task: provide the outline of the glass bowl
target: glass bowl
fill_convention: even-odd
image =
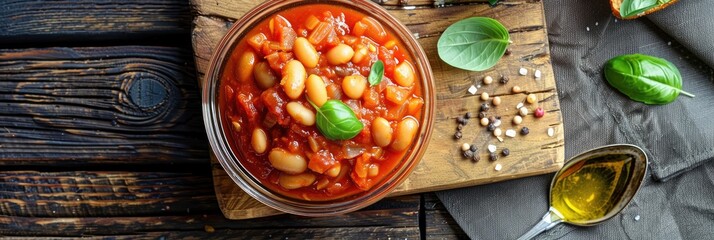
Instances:
[[[202,107],[204,120],[209,142],[215,156],[232,180],[249,195],[264,204],[278,210],[288,213],[306,216],[325,216],[346,213],[365,207],[387,196],[391,191],[405,180],[419,162],[426,149],[432,130],[435,101],[433,75],[426,55],[409,30],[380,6],[366,0],[309,1],[305,0],[284,0],[280,1],[267,1],[255,7],[238,20],[219,43],[211,59],[202,89]],[[377,20],[392,34],[402,41],[406,53],[410,54],[414,64],[415,72],[419,75],[424,103],[421,113],[423,114],[416,137],[400,162],[381,182],[376,184],[369,190],[344,198],[326,201],[308,201],[285,196],[262,185],[261,181],[251,174],[241,162],[241,153],[232,148],[223,127],[227,125],[222,122],[221,111],[219,104],[219,92],[224,65],[237,45],[254,26],[282,11],[298,6],[311,4],[330,4],[358,11]]]

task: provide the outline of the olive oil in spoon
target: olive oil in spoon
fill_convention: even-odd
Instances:
[[[610,145],[594,149],[578,155],[566,163],[564,167],[556,173],[551,183],[550,194],[550,209],[537,225],[518,239],[529,239],[544,231],[549,229],[562,222],[580,226],[590,226],[603,222],[620,212],[630,201],[638,189],[645,175],[647,164],[647,158],[645,154],[640,148],[633,145],[621,144],[617,145]]]

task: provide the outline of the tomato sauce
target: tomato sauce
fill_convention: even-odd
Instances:
[[[408,53],[404,52],[402,43],[376,20],[360,12],[332,5],[320,4],[292,8],[279,13],[258,24],[235,46],[222,72],[219,99],[221,118],[228,142],[244,167],[268,189],[289,197],[311,201],[328,201],[353,195],[372,189],[399,166],[405,154],[413,143],[422,119],[423,99],[420,78]],[[328,99],[341,101],[348,105],[364,128],[352,139],[330,140],[306,119],[290,112],[287,106],[289,102],[296,102],[306,108],[294,108],[307,115],[316,115],[316,109],[308,100],[312,101],[311,85],[304,86],[306,75],[317,75],[324,83],[324,91]],[[350,76],[359,76],[360,84],[369,77],[372,65],[379,60],[384,63],[384,76],[379,84],[372,86],[368,83],[355,100],[344,93],[358,88],[343,89],[343,80]],[[302,58],[297,49],[298,38],[306,38],[316,53],[317,64],[312,68],[308,57]],[[304,75],[289,76],[293,71],[286,66],[288,62],[298,60],[304,68]],[[331,58],[328,52],[341,44],[349,46],[353,54],[336,54]],[[330,64],[345,56],[349,57],[346,63]],[[372,126],[374,122],[389,123],[382,128]],[[381,146],[374,144],[376,135]]]

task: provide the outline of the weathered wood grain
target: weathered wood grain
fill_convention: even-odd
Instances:
[[[562,118],[551,64],[542,2],[538,1],[502,1],[493,8],[483,1],[431,1],[383,1],[385,8],[409,28],[427,53],[436,81],[436,93],[437,103],[434,130],[425,155],[410,177],[391,194],[398,195],[476,185],[556,171],[562,166],[564,158]],[[436,43],[442,31],[452,23],[471,16],[488,16],[499,20],[509,31],[513,43],[509,47],[511,54],[506,56],[493,68],[483,72],[472,72],[456,69],[442,62],[436,53]],[[194,49],[199,73],[205,72],[214,46],[228,29],[232,21],[259,3],[242,0],[230,0],[217,3],[205,0],[193,0],[192,5],[199,14],[194,20],[195,26],[193,34]],[[467,112],[478,113],[480,104],[484,102],[476,95],[470,95],[466,90],[472,85],[482,85],[477,93],[485,92],[503,99],[502,105],[489,111],[489,115],[502,117],[502,130],[512,129],[519,130],[523,126],[530,128],[531,134],[514,138],[504,137],[504,142],[500,142],[474,120],[464,128],[464,138],[455,141],[453,135],[457,126],[455,119]],[[275,214],[279,212],[261,205],[246,195],[228,178],[220,167],[214,164],[214,173],[219,203],[228,218],[245,218]],[[525,104],[531,114],[524,118],[524,124],[515,127],[510,120],[517,114],[516,103],[523,102],[528,92],[537,94],[539,101],[536,105]],[[463,143],[477,144],[482,161],[475,163],[463,158],[459,146]],[[510,148],[511,155],[496,162],[489,161],[486,147],[490,144],[498,145],[499,149]],[[510,81],[506,84],[483,85],[481,81],[486,76],[492,76],[498,81],[502,75],[509,77]],[[535,119],[531,113],[538,105],[547,111],[546,117]],[[525,92],[515,94],[511,92],[513,86],[520,86]],[[530,72],[525,76],[519,76],[518,71],[522,66]],[[545,132],[551,127],[555,129],[555,137],[548,137]],[[536,69],[542,72],[542,79],[534,79],[533,74]],[[493,170],[496,164],[503,165],[500,171]]]
[[[190,53],[180,48],[147,46],[127,46],[123,47],[19,49],[0,49],[0,160],[0,165],[43,165],[60,164],[64,166],[94,164],[135,164],[206,163],[208,152],[200,107],[200,96],[197,91],[194,70],[190,60]]]
[[[9,216],[42,217],[144,216],[155,216],[175,214],[216,212],[217,208],[210,175],[178,172],[122,172],[100,171],[48,172],[26,171],[0,171],[0,215]]]
[[[104,0],[82,1],[46,1],[17,0],[13,1],[3,1],[0,11],[0,43],[6,45],[50,44],[56,44],[60,42],[71,45],[82,43],[95,45],[99,42],[137,42],[137,40],[160,42],[168,42],[173,41],[177,38],[188,40],[191,18],[189,5],[187,1],[175,0],[130,0],[120,1]]]
[[[434,193],[424,193],[422,199],[423,205],[424,231],[426,236],[430,239],[469,239],[469,238],[456,222],[436,196]]]

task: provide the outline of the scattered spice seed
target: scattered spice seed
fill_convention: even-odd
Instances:
[[[508,47],[504,53],[505,56],[511,55],[512,53],[512,52]]]
[[[496,137],[499,142],[503,142],[505,140],[501,137],[500,136]]]
[[[481,118],[480,123],[482,126],[485,126],[489,125],[489,119],[487,118]]]
[[[523,107],[523,103],[521,102],[520,102],[516,105],[516,109],[519,109]]]
[[[478,118],[483,118],[487,117],[487,116],[486,112],[482,111],[480,112],[479,113]]]
[[[520,68],[519,70],[519,74],[523,76],[527,75],[528,71],[526,68]]]
[[[523,107],[519,109],[519,114],[524,117],[527,115],[528,115],[528,109],[524,107]]]
[[[521,124],[523,119],[522,118],[521,116],[517,115],[513,117],[513,124],[517,125]]]
[[[465,116],[467,119],[473,118],[474,117],[474,113],[470,112],[467,112]]]
[[[491,123],[492,123],[496,121],[496,117],[495,116],[491,116],[489,117],[488,118]]]
[[[518,86],[513,86],[512,88],[512,92],[515,93],[521,93],[522,91],[522,89]]]
[[[490,158],[491,161],[495,161],[498,160],[498,155],[495,153],[491,153],[489,154]],[[500,171],[500,168],[499,169]]]
[[[511,129],[507,129],[509,130],[506,130],[505,135],[512,138],[516,136],[516,134],[515,130]]]
[[[529,128],[525,127],[522,127],[520,131],[521,135],[528,135],[529,133]]]
[[[489,94],[487,92],[483,92],[481,95],[481,100],[485,101],[489,100]]]
[[[489,132],[493,132],[496,128],[497,127],[493,124],[489,124],[487,127],[487,129]]]
[[[548,128],[547,133],[549,137],[553,137],[554,135],[554,130],[551,126],[551,128]]]
[[[496,119],[493,123],[495,127],[499,127],[501,124],[502,123],[500,119]]]
[[[542,75],[542,72],[540,70],[536,70],[534,73],[534,77],[537,79],[540,79]]]
[[[473,143],[470,147],[470,150],[474,152],[478,151],[478,147],[474,144]]]
[[[532,94],[528,94],[526,100],[528,103],[532,104],[537,102],[537,96],[535,94],[531,93]]]
[[[464,151],[463,154],[464,157],[467,158],[472,158],[474,154],[474,152],[470,151]]]
[[[454,135],[454,136],[456,139],[460,139],[462,138],[462,134],[461,131],[457,131]]]
[[[478,89],[477,88],[476,86],[472,85],[471,85],[468,90],[469,93],[473,95],[475,95],[476,94]]]
[[[481,106],[481,111],[487,111],[491,108],[490,107],[488,103],[482,103]]]
[[[463,152],[464,151],[469,151],[471,146],[467,143],[463,143],[461,148]]]
[[[502,154],[505,158],[505,156],[509,156],[510,154],[510,150],[508,148],[504,148],[502,151]]]
[[[486,76],[485,78],[484,76],[483,83],[486,85],[488,85],[492,83],[493,82],[493,78],[490,76]]]
[[[495,171],[500,171],[502,169],[502,165],[500,164],[496,164],[494,168]]]
[[[501,98],[497,96],[493,98],[492,103],[495,106],[497,106],[501,104]]]
[[[488,144],[488,148],[487,146],[489,152],[492,153],[496,152],[497,148],[495,145],[490,144],[489,146]]]
[[[500,80],[500,83],[504,84],[508,83],[509,79],[507,76],[502,76]]]
[[[463,124],[458,124],[457,127],[457,131],[459,131],[463,130],[464,126]]]
[[[493,131],[493,135],[496,137],[497,137],[501,136],[502,132],[503,131],[499,128],[497,128]]]
[[[536,108],[534,112],[534,116],[537,118],[539,118],[543,117],[545,113],[543,109],[541,107],[537,107],[539,108]]]
[[[456,119],[457,123],[459,123],[463,124],[464,120],[465,120],[463,116],[458,116]]]
[[[480,161],[480,155],[478,153],[474,152],[472,159],[475,163],[476,162]]]

